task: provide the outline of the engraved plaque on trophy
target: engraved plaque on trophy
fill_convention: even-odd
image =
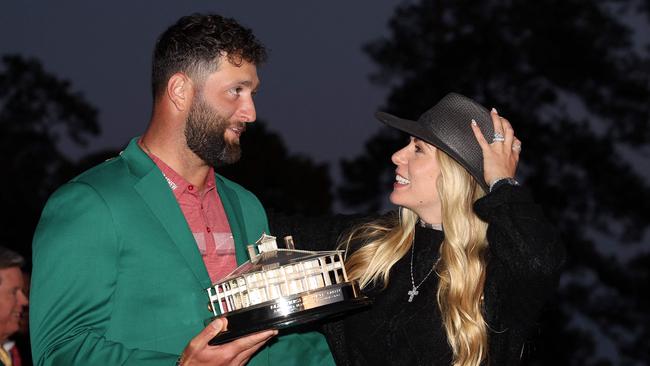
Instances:
[[[290,236],[285,239],[286,249],[278,249],[275,237],[264,234],[255,244],[247,246],[250,260],[240,266],[219,282],[207,289],[213,316],[206,323],[219,316],[225,316],[228,320],[228,330],[219,334],[210,341],[211,345],[220,344],[251,333],[267,329],[280,329],[305,323],[369,305],[371,301],[361,293],[356,283],[348,280],[344,265],[343,251],[313,251],[295,250]]]

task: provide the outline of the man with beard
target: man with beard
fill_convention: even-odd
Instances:
[[[266,58],[266,51],[249,30],[232,20],[215,15],[195,15],[182,18],[159,37],[154,53],[152,79],[154,106],[150,123],[142,138],[134,138],[120,155],[82,174],[56,191],[46,205],[34,239],[34,268],[32,282],[31,335],[34,360],[39,365],[196,365],[242,364],[249,360],[251,365],[326,365],[334,364],[322,334],[311,332],[279,336],[271,329],[218,346],[208,346],[208,341],[228,326],[226,319],[217,319],[204,328],[203,321],[211,316],[206,289],[247,259],[245,247],[269,229],[264,210],[255,196],[237,184],[215,173],[214,168],[237,161],[240,155],[239,139],[247,124],[256,118],[253,96],[260,84],[255,67]]]

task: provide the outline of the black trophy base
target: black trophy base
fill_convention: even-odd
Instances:
[[[360,294],[358,287],[351,283],[344,283],[267,302],[251,307],[227,313],[225,316],[228,320],[228,330],[220,333],[209,342],[210,345],[219,345],[253,333],[269,329],[281,329],[303,324],[370,305],[371,300]],[[211,318],[206,321],[207,324],[215,318]]]

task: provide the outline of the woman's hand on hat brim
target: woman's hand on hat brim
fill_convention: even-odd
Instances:
[[[489,184],[498,179],[509,177],[514,177],[519,159],[519,155],[521,150],[521,143],[514,135],[514,131],[508,120],[499,116],[497,111],[493,108],[490,114],[493,122],[495,133],[499,133],[506,138],[502,141],[488,142],[476,122],[472,121],[471,126],[474,133],[475,137],[481,148],[483,153],[483,165],[485,181]]]

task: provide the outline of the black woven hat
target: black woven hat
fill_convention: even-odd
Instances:
[[[482,151],[474,135],[470,125],[472,118],[476,121],[486,139],[490,140],[494,133],[494,129],[489,110],[471,99],[456,93],[449,93],[434,106],[419,117],[417,121],[404,119],[382,112],[377,112],[376,117],[385,124],[400,130],[431,144],[444,151],[469,171],[487,193],[489,187],[484,179]]]

